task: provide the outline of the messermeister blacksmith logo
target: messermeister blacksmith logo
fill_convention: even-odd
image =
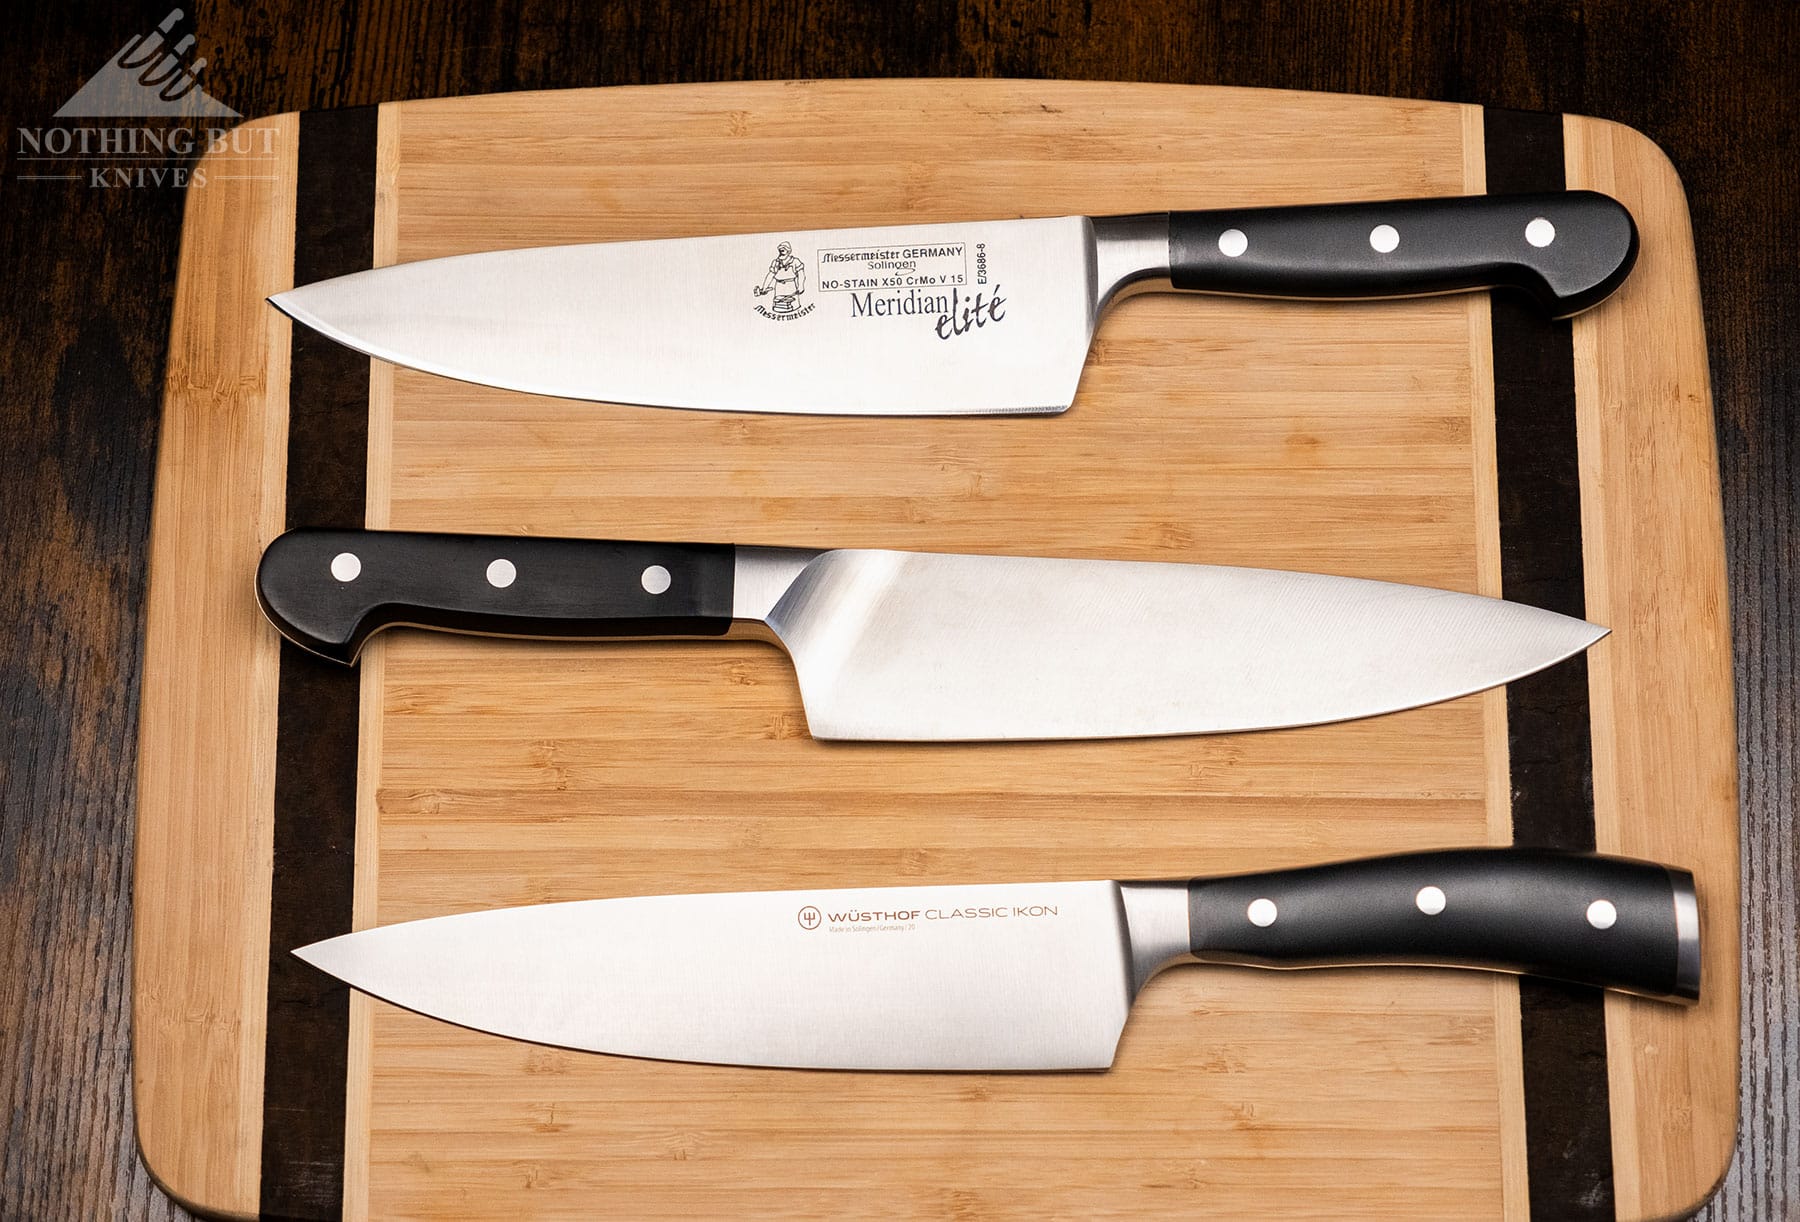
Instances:
[[[758,314],[776,321],[792,321],[813,312],[814,305],[799,303],[807,288],[807,271],[805,263],[793,254],[791,243],[783,241],[778,244],[775,258],[769,265],[763,280],[752,290],[755,296],[769,299],[768,307],[758,303],[754,308]]]

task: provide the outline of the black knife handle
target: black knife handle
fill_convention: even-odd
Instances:
[[[1615,199],[1590,191],[1170,213],[1171,282],[1176,289],[1266,297],[1340,299],[1399,297],[1503,287],[1527,292],[1554,318],[1567,317],[1600,303],[1623,282],[1635,261],[1639,236],[1629,212]]]
[[[374,531],[300,529],[281,535],[265,550],[256,579],[261,609],[285,637],[315,653],[349,665],[371,633],[397,624],[499,636],[573,639],[723,635],[732,622],[735,548],[725,545]]]
[[[1443,965],[1530,974],[1665,998],[1696,999],[1700,973],[1698,916],[1692,875],[1684,870],[1622,858],[1531,849],[1498,848],[1451,850],[1375,858],[1284,871],[1192,880],[1188,885],[1190,945],[1199,961],[1288,968],[1359,964]]]

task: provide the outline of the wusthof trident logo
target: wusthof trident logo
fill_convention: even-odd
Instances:
[[[815,929],[821,924],[822,914],[818,908],[810,904],[801,908],[797,916],[797,921],[802,928],[810,930]]]

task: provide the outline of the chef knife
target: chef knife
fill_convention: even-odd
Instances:
[[[1673,1000],[1694,1000],[1700,983],[1699,922],[1693,879],[1687,871],[1629,859],[1526,849],[1460,849],[1386,857],[1265,873],[1165,882],[1096,881],[676,895],[532,905],[424,919],[352,933],[298,949],[300,958],[366,992],[421,1013],[486,1032],[565,1047],[647,1058],[763,1066],[904,1070],[1090,1070],[1110,1067],[1132,1001],[1156,972],[1183,961],[1288,968],[1364,964],[1452,966],[1539,975]]]
[[[947,740],[1105,738],[1263,729],[1361,717],[1443,700],[1512,680],[1587,648],[1607,630],[1551,611],[1452,591],[1305,573],[1201,565],[843,549],[826,551],[529,537],[301,529],[279,536],[265,552],[256,581],[263,610],[290,641],[347,664],[372,632],[395,624],[508,636],[560,638],[770,636],[792,656],[811,733],[826,739]]]
[[[1625,279],[1635,257],[1638,236],[1629,213],[1609,196],[1578,191],[1123,216],[957,222],[526,248],[404,263],[298,287],[269,299],[294,319],[370,356],[450,377],[533,393],[654,406],[759,412],[930,415],[1060,412],[1070,406],[1097,321],[1109,304],[1123,294],[1152,288],[1283,298],[1354,299],[1411,296],[1492,287],[1523,291],[1551,316],[1571,315],[1602,301]]]

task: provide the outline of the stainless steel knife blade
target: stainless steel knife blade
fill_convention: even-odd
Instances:
[[[1544,974],[1669,999],[1693,999],[1699,990],[1699,923],[1692,878],[1685,871],[1624,859],[1517,849],[1469,849],[1415,854],[1252,875],[1163,882],[1064,882],[702,894],[579,901],[449,915],[346,934],[295,951],[309,963],[369,993],[428,1015],[503,1036],[635,1057],[764,1066],[908,1070],[1089,1070],[1109,1067],[1136,994],[1159,970],[1184,960],[1294,967],[1355,963],[1418,963]]]
[[[817,737],[884,740],[1127,737],[1266,729],[1343,720],[1429,704],[1509,681],[1587,648],[1606,633],[1596,625],[1524,605],[1421,587],[1274,570],[1158,563],[839,550],[809,561],[763,620],[793,657],[811,728]]]
[[[1636,228],[1618,202],[1586,191],[1538,196],[1478,197],[1209,212],[957,222],[588,244],[493,251],[400,264],[293,288],[269,299],[297,321],[370,356],[441,375],[526,392],[629,404],[756,412],[933,415],[1061,412],[1072,402],[1100,313],[1123,292],[1168,288],[1259,296],[1358,299],[1508,285],[1529,292],[1552,314],[1590,307],[1622,282],[1636,253]]]
[[[286,636],[314,651],[348,664],[369,634],[392,624],[526,637],[711,636],[747,630],[779,642],[794,661],[811,733],[818,738],[924,741],[1106,738],[1270,729],[1369,716],[1441,701],[1512,680],[1586,649],[1607,629],[1539,608],[1446,590],[1298,572],[1189,564],[841,549],[823,552],[708,545],[362,531],[296,530],[270,545],[257,576],[263,610]]]
[[[1042,220],[819,231],[534,248],[429,260],[359,273],[279,293],[270,300],[294,319],[370,356],[445,376],[533,393],[643,405],[781,413],[936,414],[1059,411],[1072,400],[1098,306],[1093,228],[1083,217]],[[884,289],[837,287],[840,281],[889,279],[885,270],[834,274],[829,259],[861,255],[857,266],[914,262],[913,279],[950,279],[957,283]],[[760,293],[784,247],[806,251],[804,278]],[[975,261],[1004,257],[1005,281],[976,283]],[[980,312],[963,335],[939,336],[938,317]]]

